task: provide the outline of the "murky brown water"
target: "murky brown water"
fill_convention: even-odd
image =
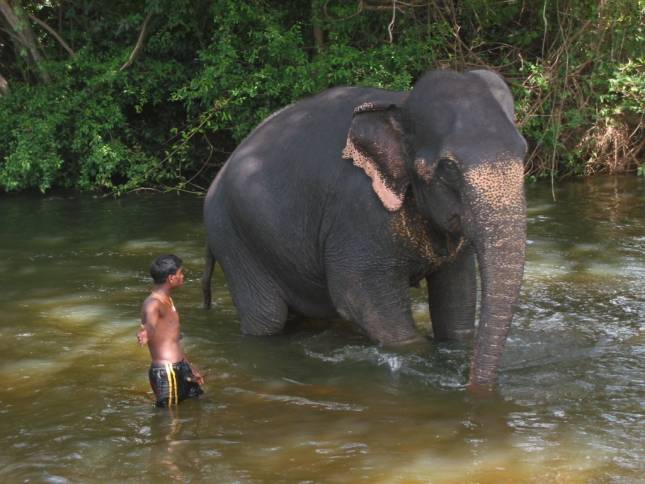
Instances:
[[[499,396],[486,400],[472,399],[464,389],[470,352],[459,345],[429,345],[426,351],[408,354],[379,349],[340,324],[307,323],[307,327],[276,338],[243,337],[220,271],[214,281],[215,310],[200,309],[202,251],[201,200],[184,196],[131,196],[120,198],[5,196],[0,199],[0,482],[114,482],[170,480],[200,482],[635,482],[645,474],[643,399],[645,384],[645,179],[607,178],[561,184],[554,204],[548,185],[529,186],[529,240],[527,268],[520,307],[505,354]],[[183,257],[188,271],[186,286],[174,297],[183,319],[187,353],[208,375],[203,399],[185,402],[174,412],[154,409],[147,379],[148,354],[135,343],[139,306],[149,287],[147,268],[152,257],[170,251]],[[415,292],[416,315],[421,325],[429,323],[422,291]]]

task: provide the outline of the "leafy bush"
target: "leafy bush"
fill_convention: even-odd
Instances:
[[[384,0],[348,2],[321,0],[290,0],[283,2],[216,0],[163,0],[99,2],[24,1],[21,13],[24,22],[29,13],[56,29],[74,51],[71,56],[51,31],[31,23],[44,61],[38,61],[5,30],[0,30],[0,72],[9,83],[10,92],[0,96],[0,187],[5,190],[65,188],[117,192],[147,187],[203,191],[230,152],[266,115],[290,103],[335,85],[367,85],[391,89],[408,89],[428,68],[492,68],[504,74],[516,95],[518,121],[531,146],[526,173],[532,176],[632,172],[643,174],[643,0],[532,2],[506,2],[502,5],[484,0],[433,2],[416,0],[395,3]]]

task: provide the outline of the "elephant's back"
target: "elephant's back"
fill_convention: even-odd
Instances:
[[[346,163],[341,156],[351,122],[354,107],[364,102],[378,100],[395,103],[401,100],[403,93],[371,88],[336,87],[290,105],[272,114],[259,124],[240,144],[228,159],[219,176],[226,185],[241,183],[245,185],[251,177],[270,178],[270,184],[278,188],[278,179],[283,180],[290,192],[298,182],[303,188],[310,189],[309,178],[314,177],[317,186],[323,186],[326,182],[335,181],[341,163]]]
[[[404,93],[371,88],[337,87],[297,102],[274,113],[261,122],[236,148],[218,174],[208,191],[205,203],[205,211],[215,210],[214,206],[224,204],[229,206],[224,210],[255,211],[258,203],[283,214],[294,209],[289,205],[298,205],[300,213],[313,217],[327,191],[338,188],[338,178],[350,162],[341,158],[351,121],[354,107],[366,101],[399,102]]]

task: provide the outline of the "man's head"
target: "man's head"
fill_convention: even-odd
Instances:
[[[183,276],[182,263],[181,259],[174,255],[170,254],[157,257],[152,263],[150,269],[150,274],[155,284],[163,284],[167,282],[176,287],[182,285],[183,281]]]

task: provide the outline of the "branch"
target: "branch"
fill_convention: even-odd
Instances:
[[[392,44],[393,42],[393,28],[395,23],[396,17],[396,11],[397,9],[396,0],[392,0],[392,17],[390,22],[388,25],[389,43]]]
[[[42,27],[51,34],[69,54],[71,58],[75,53],[69,46],[55,30],[43,21],[31,14],[28,14],[29,18],[36,23]]]
[[[143,48],[144,44],[148,31],[148,26],[152,16],[152,12],[147,14],[147,15],[143,23],[136,45],[131,53],[127,62],[121,66],[120,71],[122,71],[128,68],[133,65],[133,64],[139,56]]]
[[[364,9],[363,0],[359,0],[357,7],[357,11],[353,14],[342,18],[333,18],[329,15],[328,10],[328,5],[330,0],[326,0],[323,6],[323,12],[325,16],[328,20],[335,21],[343,21],[354,17],[361,14]]]
[[[470,55],[469,60],[474,65],[488,68],[489,66],[473,51],[471,47],[466,44],[461,38],[459,32],[461,27],[458,23],[457,15],[454,6],[452,0],[448,6],[451,19],[449,20],[439,6],[439,5],[432,4],[433,9],[438,15],[440,20],[451,27],[451,33],[456,41],[452,46],[454,52],[455,58],[458,58],[461,63],[460,68],[463,68],[466,64],[464,53],[464,49]]]

